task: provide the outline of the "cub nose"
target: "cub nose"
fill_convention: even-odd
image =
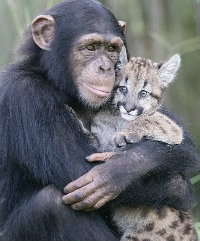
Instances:
[[[132,104],[128,103],[124,103],[124,107],[125,109],[128,113],[135,110],[136,108],[136,106]]]

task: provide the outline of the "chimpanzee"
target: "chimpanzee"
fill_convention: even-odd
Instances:
[[[97,151],[90,143],[90,137],[82,131],[77,120],[78,116],[89,130],[91,117],[110,97],[115,79],[115,68],[122,45],[126,46],[123,29],[125,26],[123,22],[119,24],[113,14],[100,3],[92,0],[68,0],[57,5],[36,18],[26,33],[25,40],[20,47],[18,59],[7,67],[0,77],[2,83],[0,89],[0,138],[0,218],[1,240],[22,241],[43,240],[92,241],[109,240],[120,240],[120,234],[108,223],[109,207],[122,204],[132,206],[147,205],[158,208],[166,205],[183,210],[191,207],[193,200],[191,196],[191,187],[185,175],[186,171],[192,171],[198,162],[198,158],[192,141],[185,132],[183,144],[171,146],[155,141],[143,141],[113,157],[105,163],[99,165],[86,162],[85,157]]]

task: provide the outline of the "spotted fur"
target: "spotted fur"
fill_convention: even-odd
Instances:
[[[198,240],[196,232],[194,228],[193,221],[189,213],[180,211],[169,207],[165,207],[160,210],[155,210],[149,207],[144,206],[136,209],[131,208],[123,207],[116,210],[113,215],[113,219],[123,234],[121,241],[196,241]]]

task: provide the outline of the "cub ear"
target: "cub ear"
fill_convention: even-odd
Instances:
[[[40,48],[46,50],[50,50],[50,46],[54,37],[55,31],[55,22],[54,18],[50,15],[40,15],[34,19],[32,23],[32,35],[35,42]]]
[[[167,62],[160,66],[159,64],[158,74],[160,78],[160,81],[163,83],[164,87],[167,87],[173,80],[176,76],[178,70],[179,70],[181,63],[181,59],[179,54],[175,54],[177,55],[172,56]]]
[[[119,70],[125,65],[128,63],[128,57],[126,48],[123,44],[123,46],[119,55],[119,59],[117,65],[117,70]]]

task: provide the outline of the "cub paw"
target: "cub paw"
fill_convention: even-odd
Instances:
[[[116,146],[119,147],[123,147],[127,145],[125,138],[126,133],[124,132],[119,132],[113,135],[113,140]]]
[[[135,135],[135,133],[126,133],[125,138],[126,142],[129,144],[136,143],[140,141],[140,137]]]
[[[128,144],[136,143],[140,141],[141,138],[140,137],[135,135],[135,133],[121,132],[117,132],[119,133],[114,134],[113,138],[114,142],[117,147],[123,147],[127,145]]]

